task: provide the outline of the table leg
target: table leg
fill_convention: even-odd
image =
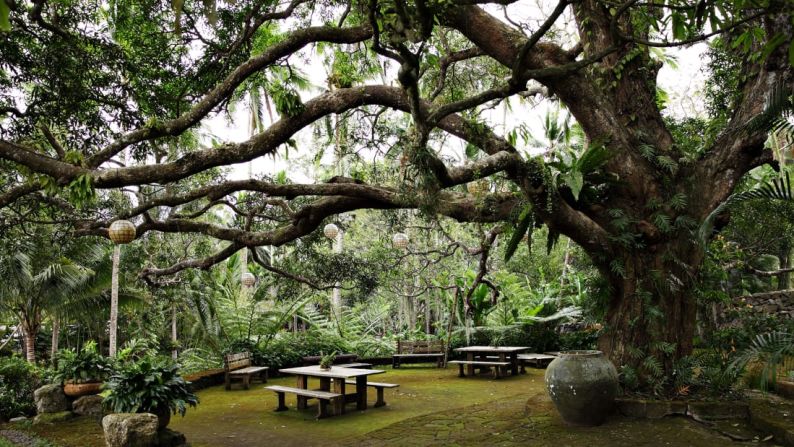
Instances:
[[[345,392],[345,379],[334,379],[333,382],[334,388],[333,392],[341,395],[341,397],[335,400],[334,411],[334,415],[339,415],[344,414],[345,410],[345,399],[346,401]]]
[[[357,376],[356,379],[357,406],[357,410],[367,410],[367,393],[368,389],[367,384],[367,376]]]
[[[325,391],[330,391],[331,387],[331,379],[329,378],[324,377],[320,378],[320,390]]]
[[[298,375],[297,378],[297,388],[307,389],[308,385],[308,376]],[[307,398],[301,396],[297,396],[297,407],[300,411],[307,408]]]
[[[514,376],[518,375],[519,373],[518,356],[517,358],[518,353],[511,353],[510,355],[511,367],[512,369],[511,374]]]
[[[467,364],[467,374],[470,376],[474,376],[475,372],[474,365],[472,364]],[[467,361],[471,362],[474,361],[474,353],[472,352],[467,352]]]

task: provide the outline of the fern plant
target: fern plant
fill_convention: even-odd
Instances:
[[[742,350],[728,366],[731,371],[740,372],[745,371],[753,366],[759,374],[757,386],[765,391],[774,385],[785,367],[794,368],[794,334],[787,332],[772,332],[757,335],[746,349]]]

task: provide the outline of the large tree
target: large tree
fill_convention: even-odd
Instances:
[[[696,310],[690,287],[705,254],[691,230],[729,196],[745,172],[773,160],[764,144],[777,112],[788,104],[794,77],[789,60],[794,32],[791,0],[643,1],[579,0],[543,5],[515,0],[374,0],[343,3],[327,0],[209,2],[152,0],[101,4],[86,0],[67,2],[0,0],[0,18],[9,11],[8,30],[0,35],[0,127],[1,207],[19,208],[43,201],[74,216],[73,205],[102,210],[92,220],[75,221],[77,234],[104,234],[111,219],[139,217],[138,232],[199,232],[229,243],[214,255],[144,271],[150,278],[217,263],[243,248],[286,244],[314,231],[328,217],[358,209],[418,209],[465,222],[517,222],[520,229],[545,224],[552,235],[566,234],[589,254],[611,286],[607,327],[600,344],[617,365],[635,364],[648,356],[667,367],[692,349]],[[370,182],[339,177],[320,184],[290,184],[266,178],[232,181],[206,174],[217,168],[275,154],[307,127],[325,128],[336,122],[338,129],[325,131],[336,147],[360,143],[377,154],[395,146],[402,154],[399,181]],[[658,49],[709,40],[727,54],[726,75],[731,81],[722,117],[703,139],[704,146],[694,152],[678,143],[661,111],[656,78],[662,63],[654,55]],[[540,95],[562,102],[586,135],[588,154],[572,163],[546,164],[543,157],[529,158],[514,133],[499,136],[484,112],[506,98]],[[281,117],[246,141],[198,148],[192,139],[201,120],[220,111],[245,90],[263,85]],[[305,101],[298,93],[296,69],[313,49],[325,55],[329,89]],[[126,210],[102,208],[104,193],[95,198],[93,191],[126,189],[138,195]],[[451,134],[481,153],[465,163],[451,163],[444,145]],[[469,193],[460,186],[491,175],[510,182],[511,188]],[[223,226],[204,217],[217,205],[239,215],[235,225]],[[340,141],[341,121],[360,132]],[[410,118],[407,130],[393,117],[398,112]],[[348,120],[326,120],[336,114]]]

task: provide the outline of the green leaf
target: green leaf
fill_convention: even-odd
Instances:
[[[531,234],[527,233],[531,230],[531,225],[533,222],[534,217],[530,206],[527,206],[522,213],[510,240],[509,241],[506,247],[505,256],[505,262],[509,261],[515,252],[525,233],[531,238]]]
[[[584,182],[583,176],[581,172],[577,170],[573,170],[568,172],[561,175],[560,177],[570,189],[574,197],[574,199],[578,201]]]
[[[4,31],[7,32],[11,31],[11,26],[9,18],[10,13],[10,9],[8,5],[4,0],[0,0],[0,31]]]

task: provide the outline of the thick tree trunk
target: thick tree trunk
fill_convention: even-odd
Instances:
[[[781,247],[779,258],[780,262],[779,269],[784,270],[790,268],[791,264],[792,246],[787,240]],[[790,288],[790,282],[791,272],[785,271],[779,274],[777,278],[777,290],[786,290]]]
[[[35,352],[35,341],[37,333],[36,329],[29,328],[25,325],[23,325],[23,334],[24,342],[25,354],[27,361],[31,363],[35,363],[36,359]]]
[[[635,368],[641,377],[649,377],[655,373],[647,366],[655,362],[669,377],[674,362],[692,352],[697,320],[697,307],[695,298],[691,291],[690,278],[694,278],[702,259],[702,252],[692,244],[682,250],[680,241],[676,246],[669,244],[654,251],[648,250],[627,253],[624,258],[625,272],[622,276],[613,274],[609,275],[612,294],[607,313],[606,329],[599,342],[599,346],[619,369],[624,366]],[[689,256],[684,263],[682,254]],[[648,357],[653,357],[654,361],[648,361]],[[669,260],[678,257],[677,261]]]

